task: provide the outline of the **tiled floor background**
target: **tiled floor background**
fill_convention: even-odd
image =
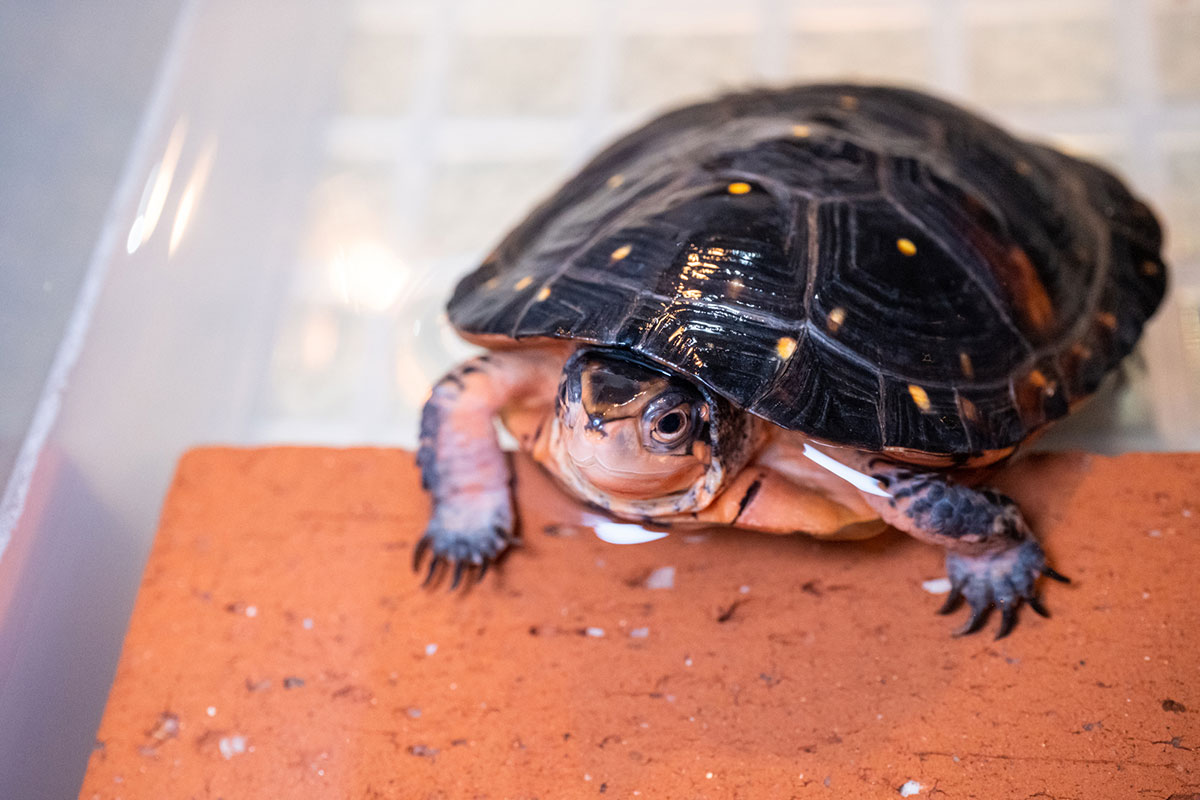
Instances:
[[[1160,209],[1168,224],[1177,291],[1150,339],[1144,374],[1067,442],[1099,435],[1101,448],[1193,446],[1200,442],[1200,324],[1196,313],[1200,273],[1200,7],[1198,0],[1009,0],[862,0],[842,3],[595,0],[565,4],[548,0],[434,2],[365,0],[355,5],[323,178],[316,190],[295,293],[277,337],[270,379],[258,407],[253,436],[265,440],[387,440],[411,444],[417,406],[429,381],[462,351],[439,322],[438,311],[455,280],[531,206],[613,135],[667,106],[752,84],[838,79],[909,84],[951,96],[1024,132],[1112,164]]]

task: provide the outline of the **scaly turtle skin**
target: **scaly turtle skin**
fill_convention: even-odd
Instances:
[[[858,536],[877,529],[879,519],[946,548],[954,600],[961,594],[971,603],[974,630],[992,604],[1002,608],[1006,633],[1023,598],[1041,611],[1033,589],[1037,574],[1054,574],[1011,499],[973,487],[957,467],[993,464],[1089,394],[1131,349],[1166,290],[1160,229],[1152,213],[1106,170],[1039,145],[1024,142],[960,108],[913,91],[830,85],[736,94],[666,114],[611,145],[511,232],[480,268],[462,280],[449,303],[449,318],[462,335],[495,351],[450,373],[434,389],[423,420],[420,461],[435,502],[434,520],[417,553],[433,548],[434,562],[484,566],[502,550],[513,532],[507,468],[489,429],[499,413],[527,449],[575,494],[618,515],[662,523],[723,523],[763,530]],[[853,486],[811,464],[814,450],[859,474]]]

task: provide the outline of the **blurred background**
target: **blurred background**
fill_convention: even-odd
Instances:
[[[359,0],[323,3],[217,0],[112,0],[104,4],[2,0],[0,15],[0,475],[0,797],[66,797],[78,790],[173,464],[186,447],[207,443],[414,446],[418,408],[432,379],[468,351],[446,327],[441,310],[452,286],[523,213],[613,135],[666,107],[748,85],[843,79],[911,85],[954,98],[1022,133],[1101,160],[1118,171],[1159,210],[1167,226],[1173,291],[1123,378],[1039,445],[1099,450],[1200,448],[1200,0],[851,0],[844,2],[645,0]]]

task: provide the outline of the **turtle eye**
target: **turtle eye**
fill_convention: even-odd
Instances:
[[[658,418],[655,423],[652,434],[656,440],[666,444],[673,444],[687,435],[690,424],[690,415],[682,408],[676,408]]]
[[[695,415],[692,404],[677,395],[665,395],[652,402],[646,410],[643,420],[647,443],[655,449],[666,448],[670,449],[690,439],[694,432]]]

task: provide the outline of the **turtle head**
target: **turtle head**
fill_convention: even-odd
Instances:
[[[565,365],[558,389],[552,450],[559,477],[587,499],[616,513],[641,517],[695,511],[707,505],[731,475],[743,466],[749,454],[748,415],[694,382],[622,351],[584,349],[576,352]]]

